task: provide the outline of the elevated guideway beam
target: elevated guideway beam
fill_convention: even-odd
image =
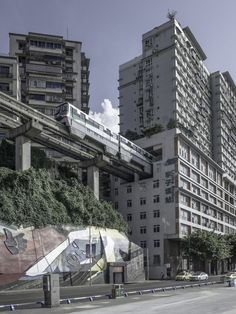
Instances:
[[[143,178],[152,176],[152,170],[151,161],[147,159],[148,168],[136,162],[131,162],[123,160],[117,156],[112,156],[105,151],[103,145],[95,142],[87,136],[83,139],[72,137],[68,128],[64,125],[19,101],[1,92],[0,93],[0,123],[12,129],[17,128],[15,131],[10,131],[8,135],[12,138],[16,138],[22,136],[42,145],[57,151],[76,160],[84,161],[90,161],[96,165],[98,156],[103,156],[103,165],[95,166],[101,169],[129,181],[133,180],[135,173],[138,173]],[[14,116],[18,116],[18,120],[14,120]],[[21,138],[20,143],[27,143],[25,142]],[[8,112],[8,115],[4,114],[4,110]]]

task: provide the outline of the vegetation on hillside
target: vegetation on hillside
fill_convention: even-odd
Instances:
[[[119,213],[115,211],[109,203],[104,201],[98,201],[94,196],[91,190],[78,182],[77,178],[59,179],[52,179],[52,177],[46,169],[42,169],[36,170],[32,168],[23,172],[19,172],[6,168],[0,168],[0,220],[10,224],[28,226],[42,227],[49,224],[54,225],[70,224],[86,226],[90,224],[96,226],[114,228],[127,233],[127,225]]]

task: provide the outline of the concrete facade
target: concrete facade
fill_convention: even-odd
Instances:
[[[20,79],[19,72],[19,68],[18,64],[17,59],[16,57],[11,57],[7,55],[0,54],[0,91],[5,93],[16,98],[18,100],[22,99],[21,98]],[[0,143],[5,136],[5,132],[4,128],[0,128]]]
[[[142,40],[142,55],[120,66],[119,90],[120,112],[120,129],[123,136],[129,131],[140,137],[151,131],[148,137],[143,137],[134,141],[140,146],[153,153],[156,157],[153,166],[153,178],[129,183],[114,178],[112,184],[112,198],[115,208],[120,211],[129,224],[131,240],[146,249],[145,262],[150,278],[161,278],[163,273],[165,277],[174,276],[177,270],[188,268],[187,261],[180,258],[180,242],[184,236],[199,229],[228,234],[236,233],[236,169],[235,150],[236,144],[235,117],[236,89],[230,74],[217,72],[210,74],[204,64],[206,56],[189,28],[182,28],[174,18],[144,34]],[[165,131],[158,134],[155,127]]]
[[[77,107],[88,113],[89,109],[88,105],[89,97],[89,60],[81,50],[82,46],[81,42],[66,40],[61,36],[33,33],[28,33],[27,35],[11,33],[9,34],[10,44],[10,56],[17,57],[20,69],[21,89],[21,100],[25,103],[30,105],[48,115],[53,115],[56,106],[65,101],[69,101]]]
[[[119,84],[120,128],[121,133],[125,135],[128,130],[141,134],[149,129],[158,125],[164,129],[172,127],[173,122],[180,128],[182,133],[189,138],[201,149],[210,156],[212,150],[211,135],[211,120],[210,75],[203,63],[206,57],[198,43],[188,27],[182,29],[179,23],[174,19],[144,34],[142,40],[142,55],[120,66]]]

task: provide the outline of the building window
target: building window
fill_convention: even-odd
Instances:
[[[59,82],[46,82],[46,88],[55,89],[60,89],[62,86],[63,85]],[[71,89],[72,91],[72,88]]]
[[[201,168],[200,168],[203,173],[207,175],[207,162],[206,161],[202,159],[201,162]]]
[[[132,200],[127,200],[127,207],[132,207]]]
[[[211,179],[215,181],[216,179],[216,170],[211,166],[209,166],[208,175]]]
[[[144,267],[148,266],[147,265],[147,256],[145,256],[143,257],[144,263]]]
[[[208,193],[206,193],[206,192],[202,190],[201,193],[202,197],[208,200]]]
[[[127,214],[127,221],[132,221],[132,214]]]
[[[158,188],[159,186],[159,180],[154,180],[153,183],[153,188]]]
[[[142,234],[146,234],[146,226],[141,226],[140,229],[140,233]]]
[[[186,196],[187,195],[180,194],[180,203],[189,207],[190,205],[190,197]]]
[[[154,239],[156,240],[153,240],[154,247],[157,248],[155,247],[160,247],[160,240]]]
[[[159,218],[160,216],[160,210],[154,210],[153,213],[153,217],[155,218]]]
[[[146,212],[140,212],[140,219],[142,220],[147,218]]]
[[[202,207],[202,211],[204,214],[208,214],[208,206],[204,204],[202,204],[201,207]]]
[[[118,209],[118,202],[115,202],[114,204],[114,208],[117,209]]]
[[[192,199],[192,208],[196,210],[200,211],[200,202],[194,199]]]
[[[153,198],[153,202],[155,203],[159,203],[160,201],[160,196],[158,195],[154,195]]]
[[[115,196],[119,195],[118,194],[118,188],[115,188],[114,191]]]
[[[185,144],[184,143],[180,143],[179,150],[179,155],[186,160],[189,161],[189,147]]]
[[[155,233],[160,232],[160,225],[154,225],[153,228],[153,232]]]
[[[10,67],[8,66],[2,66],[4,65],[0,66],[0,76],[5,77],[10,77]]]
[[[181,209],[180,214],[180,216],[181,220],[190,221],[190,212],[183,209]]]
[[[5,92],[6,92],[10,90],[9,83],[0,83],[0,91]]]
[[[32,94],[28,96],[30,97],[29,98],[34,100],[45,101],[45,95],[43,94]]]
[[[206,188],[208,188],[208,181],[204,178],[202,176],[201,181],[201,185]]]
[[[160,255],[153,255],[153,265],[160,266]]]
[[[147,242],[145,241],[140,241],[140,244],[141,248],[146,248],[147,246]]]
[[[200,181],[200,175],[194,171],[192,171],[192,175],[191,176],[193,180],[199,183]]]
[[[181,173],[187,176],[189,176],[190,171],[189,167],[181,163],[180,164],[180,168],[179,169]]]
[[[146,203],[146,198],[140,198],[140,205],[145,205]]]
[[[127,193],[131,193],[132,191],[132,186],[127,186]]]
[[[200,195],[200,188],[199,188],[194,185],[192,185],[192,192],[198,195]]]
[[[181,234],[184,235],[188,235],[190,232],[190,227],[186,225],[182,224],[181,223],[180,230]]]
[[[189,190],[190,188],[190,182],[187,182],[189,181],[182,179],[184,178],[180,178],[180,188],[187,189]]]
[[[191,155],[192,159],[191,157],[192,165],[199,169],[199,156],[196,152],[192,151]]]

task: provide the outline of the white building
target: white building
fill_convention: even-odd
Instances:
[[[236,110],[235,85],[228,72],[210,74],[203,62],[206,56],[189,28],[182,28],[175,18],[143,35],[143,46],[141,55],[120,66],[119,90],[120,110],[120,130],[123,135],[127,135],[131,132],[133,137],[142,137],[134,142],[140,146],[155,154],[157,159],[153,166],[153,178],[128,183],[115,178],[113,183],[112,198],[114,205],[122,214],[130,225],[132,241],[146,249],[146,262],[150,270],[150,278],[160,278],[162,273],[173,276],[179,268],[187,268],[186,261],[180,259],[180,241],[185,235],[199,229],[229,234],[236,233],[236,165],[236,131],[234,119]]]

